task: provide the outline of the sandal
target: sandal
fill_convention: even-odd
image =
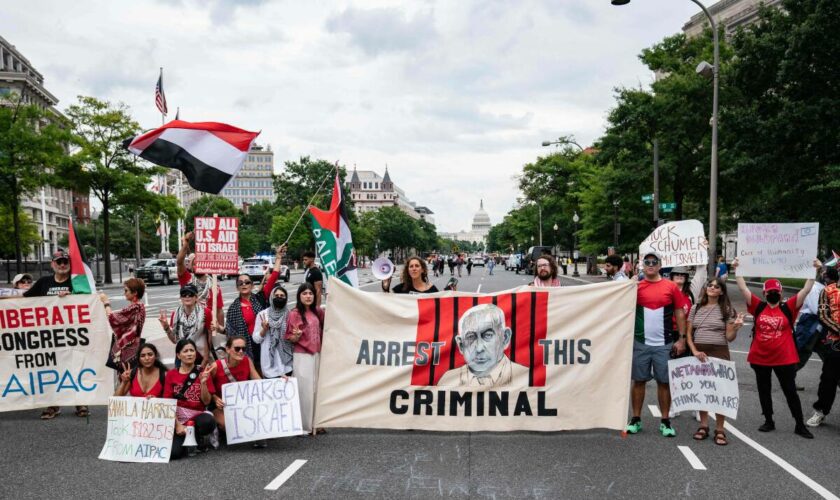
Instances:
[[[707,426],[700,426],[693,436],[693,439],[698,440],[698,441],[707,439],[709,436],[709,427]]]
[[[45,420],[52,420],[61,413],[60,408],[56,407],[48,407],[41,413],[40,419]]]
[[[725,432],[722,430],[716,430],[714,434],[714,441],[716,445],[722,446],[726,446],[728,443]]]
[[[77,406],[76,408],[75,415],[82,418],[84,417],[88,417],[90,414],[89,410],[87,406]]]

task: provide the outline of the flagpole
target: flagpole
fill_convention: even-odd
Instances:
[[[332,178],[332,175],[336,170],[338,166],[338,161],[336,161],[333,167],[329,173],[324,179],[319,187],[313,195],[309,202],[302,212],[300,216],[286,239],[283,244],[284,245],[288,244],[294,232],[305,215],[308,209],[312,204],[315,198],[318,194],[323,188],[326,180]]]
[[[162,86],[162,75],[163,69],[164,68],[160,67],[160,73],[161,89],[161,93],[165,95]],[[162,125],[166,124],[165,123],[165,114],[161,109],[161,115]]]

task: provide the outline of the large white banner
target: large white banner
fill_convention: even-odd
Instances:
[[[367,293],[334,281],[325,323],[317,394],[316,427],[360,427],[454,431],[498,431],[521,430],[548,431],[594,428],[624,429],[628,405],[636,293],[635,282],[610,282],[579,287],[545,288],[524,287],[492,294],[449,292],[427,295],[403,295]]]
[[[16,298],[0,300],[0,412],[69,405],[105,405],[114,387],[113,371],[105,367],[111,336],[103,306],[96,295],[71,295],[63,297]]]
[[[691,410],[709,411],[726,416],[732,419],[736,419],[739,406],[739,391],[735,362],[709,357],[705,363],[701,362],[693,356],[668,361],[670,390],[672,400],[671,405],[672,411],[679,412]]]
[[[303,434],[297,380],[293,378],[285,379],[284,378],[254,380],[225,384],[222,388],[222,398],[224,402],[224,409],[227,444],[231,444]]]
[[[651,251],[658,253],[662,258],[662,267],[708,265],[708,243],[702,223],[697,220],[672,221],[656,228],[642,243],[639,248],[640,257]]]
[[[762,277],[815,278],[813,261],[816,257],[819,234],[819,222],[810,223],[764,223],[760,224],[738,223],[737,253],[739,262],[738,274],[743,276]]]
[[[122,397],[110,397],[108,404],[108,423],[106,440],[98,459],[126,462],[169,462],[174,434],[177,401],[173,399]]]

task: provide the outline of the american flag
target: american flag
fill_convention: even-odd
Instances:
[[[155,103],[158,109],[162,114],[166,115],[168,111],[162,81],[162,67],[161,70],[160,75],[156,85],[155,94]]]

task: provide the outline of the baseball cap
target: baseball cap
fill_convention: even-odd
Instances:
[[[198,290],[196,286],[192,284],[186,284],[180,289],[180,293],[181,295],[186,294],[184,293],[189,294],[197,296],[198,294]]]
[[[764,282],[763,288],[764,292],[774,291],[782,291],[782,286],[781,282],[777,279],[769,279]]]
[[[676,274],[690,275],[690,271],[687,267],[683,266],[679,266],[672,269],[670,272],[671,275]]]
[[[27,278],[31,280],[33,279],[31,275],[27,273],[20,273],[15,276],[12,281],[12,285],[14,286],[15,285],[20,281],[25,278]]]
[[[657,252],[653,250],[647,252],[643,255],[643,259],[652,256],[656,258],[660,261],[662,260],[662,259],[661,255]]]
[[[54,261],[62,258],[67,259],[69,259],[69,255],[64,249],[60,248],[58,248],[52,255],[52,260]]]

